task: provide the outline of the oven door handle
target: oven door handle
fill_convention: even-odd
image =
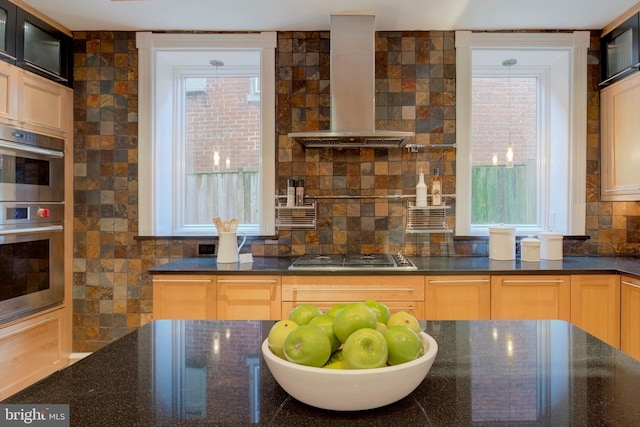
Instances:
[[[51,232],[57,232],[63,230],[63,225],[52,225],[54,226],[37,227],[14,229],[10,229],[0,230],[0,235],[18,235],[38,233]]]
[[[38,154],[56,158],[64,158],[64,153],[60,151],[52,150],[31,146],[24,144],[20,144],[7,141],[3,140],[0,140],[0,148],[2,148],[35,154]]]

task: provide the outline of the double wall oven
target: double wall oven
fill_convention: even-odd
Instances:
[[[36,134],[0,125],[0,323],[4,323],[61,303],[64,298],[64,235],[63,231],[64,209],[64,139]]]

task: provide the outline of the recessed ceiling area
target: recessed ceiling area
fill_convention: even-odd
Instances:
[[[167,30],[204,31],[312,31],[329,29],[331,13],[366,13],[376,15],[376,31],[402,30],[467,30],[554,29],[599,30],[635,5],[638,0],[399,0],[326,0],[304,1],[278,0],[18,0],[48,16],[72,31],[106,30],[111,31]]]

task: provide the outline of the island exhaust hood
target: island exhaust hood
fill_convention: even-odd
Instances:
[[[375,130],[375,15],[331,15],[331,38],[330,84],[331,96],[331,131],[297,132],[287,134],[290,138],[308,148],[359,148],[363,147],[374,148],[402,148],[415,133],[410,132],[383,130]]]

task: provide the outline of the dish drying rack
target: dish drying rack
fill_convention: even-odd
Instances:
[[[450,207],[448,205],[417,207],[415,201],[407,201],[407,222],[406,233],[451,233],[454,231],[449,228],[446,222],[446,212]]]
[[[287,206],[285,197],[285,201],[277,200],[276,211],[276,220],[275,224],[277,229],[315,229],[317,225],[317,219],[316,202],[306,202],[301,206]]]

